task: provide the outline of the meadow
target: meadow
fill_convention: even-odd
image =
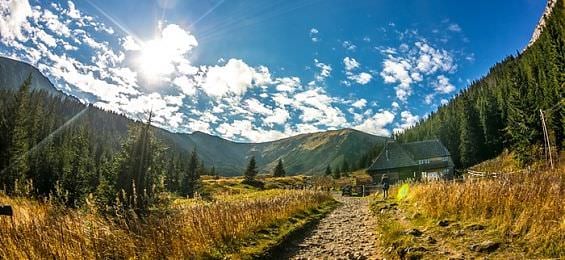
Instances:
[[[497,177],[475,179],[463,181],[453,181],[407,184],[395,187],[392,191],[398,197],[386,202],[375,196],[372,207],[379,221],[379,232],[383,233],[382,239],[385,247],[394,247],[397,253],[408,247],[421,245],[427,248],[440,247],[445,251],[457,252],[459,256],[484,257],[484,254],[473,255],[473,247],[485,241],[498,245],[494,257],[526,258],[565,257],[565,167],[552,170],[546,169],[522,170],[505,173],[498,171]],[[480,169],[501,169],[516,169],[499,157],[497,163],[491,162],[479,165]],[[406,231],[415,228],[425,233],[420,237],[407,236]],[[398,210],[392,211],[382,210],[388,203],[398,204]]]
[[[274,190],[254,191],[232,195],[219,195],[212,200],[192,199],[177,199],[165,207],[153,209],[149,217],[140,219],[127,212],[119,212],[113,217],[106,217],[96,212],[95,207],[86,207],[79,209],[69,209],[62,207],[51,201],[38,201],[25,198],[12,198],[0,195],[0,204],[12,205],[14,209],[14,220],[4,217],[0,221],[0,259],[32,259],[55,258],[73,259],[82,258],[90,259],[99,258],[220,258],[228,256],[232,258],[244,258],[264,253],[281,240],[289,233],[331,209],[335,204],[330,194],[318,191],[272,189]]]

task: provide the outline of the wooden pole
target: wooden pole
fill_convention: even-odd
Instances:
[[[551,169],[554,169],[552,158],[551,146],[549,138],[546,124],[543,111],[544,110],[540,109],[540,112],[542,123],[544,135],[544,140],[545,140],[544,144],[546,144],[548,149],[549,158],[550,164]]]

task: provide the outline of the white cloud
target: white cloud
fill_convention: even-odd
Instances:
[[[367,103],[367,100],[362,98],[358,100],[351,105],[352,106],[356,108],[361,109],[365,107]]]
[[[364,72],[361,72],[361,73],[353,75],[349,75],[348,78],[349,79],[354,81],[359,84],[363,85],[367,84],[371,81],[372,77],[372,75],[368,73]]]
[[[276,80],[277,86],[276,84],[276,89],[277,91],[286,92],[293,92],[297,90],[300,86],[300,78],[296,77],[285,77],[283,78],[279,78]]]
[[[271,115],[272,113],[271,109],[270,109],[266,107],[258,100],[254,98],[252,98],[245,100],[244,103],[249,112],[260,114],[263,115]]]
[[[401,114],[401,123],[397,125],[399,126],[393,130],[395,131],[393,132],[401,132],[401,131],[413,126],[420,120],[420,117],[416,115],[414,115],[409,111],[402,111]]]
[[[141,50],[141,47],[132,36],[128,35],[122,39],[122,46],[124,50],[129,51],[137,51]]]
[[[358,47],[351,42],[349,41],[343,41],[342,46],[346,49],[352,51],[353,51]]]
[[[29,4],[28,0],[4,0],[0,2],[0,35],[3,40],[9,41],[15,39],[22,41],[24,41],[25,37],[22,33],[22,27],[30,26],[27,23],[27,18],[32,15],[32,10]]]
[[[309,34],[312,41],[313,42],[318,42],[319,40],[319,38],[317,36],[319,32],[316,28],[311,28],[310,30],[310,34]]]
[[[432,104],[434,96],[434,94],[430,94],[426,95],[424,99],[424,103],[428,105]]]
[[[436,91],[443,94],[447,94],[452,92],[455,90],[455,86],[450,83],[448,78],[443,75],[439,75],[437,78],[437,82],[434,82],[433,85]]]
[[[244,61],[237,59],[231,59],[224,65],[219,67],[219,65],[208,67],[201,87],[206,94],[212,97],[220,97],[230,95],[241,96],[250,88],[255,87],[254,83],[258,83],[260,84],[271,81],[267,70],[261,69],[257,70],[247,65]]]
[[[455,32],[460,32],[462,30],[460,26],[458,24],[454,23],[452,25],[451,23],[448,27],[448,30]]]
[[[344,66],[345,64],[345,69],[346,71],[350,71],[359,67],[360,65],[361,64],[354,59],[355,58],[345,57],[343,60]]]
[[[320,69],[320,71],[316,76],[316,80],[318,81],[322,81],[329,77],[331,73],[332,69],[332,68],[330,65],[323,63],[316,59],[314,59],[315,66]]]
[[[282,108],[275,108],[272,113],[272,114],[264,118],[263,121],[266,124],[270,126],[273,124],[283,124],[287,122],[290,118],[290,115],[288,111]]]
[[[192,79],[190,79],[186,76],[183,75],[178,77],[173,80],[173,84],[179,87],[184,94],[188,96],[193,96],[196,92],[196,88],[194,83]]]
[[[355,129],[376,135],[383,136],[390,136],[390,131],[386,128],[394,121],[395,115],[389,111],[384,110],[384,111],[376,113],[364,121],[360,124],[354,126]]]
[[[431,46],[424,41],[419,41],[414,44],[415,47],[411,49],[409,46],[404,44],[399,47],[401,54],[388,54],[383,63],[383,68],[380,74],[386,84],[398,84],[395,88],[397,98],[401,101],[406,102],[408,98],[412,93],[412,84],[423,81],[425,77],[440,72],[446,72],[451,73],[458,69],[451,54],[445,50],[437,49]]]

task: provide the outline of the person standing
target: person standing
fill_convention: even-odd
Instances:
[[[388,198],[388,190],[390,186],[389,179],[387,175],[385,174],[384,173],[381,180],[381,184],[383,191],[383,198],[386,199]]]

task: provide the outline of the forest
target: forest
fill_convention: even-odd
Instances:
[[[198,157],[196,149],[189,153],[168,146],[156,139],[151,122],[151,112],[144,120],[132,121],[120,115],[107,112],[81,103],[73,98],[50,94],[42,90],[30,90],[31,78],[28,78],[17,92],[9,90],[0,90],[0,173],[0,185],[7,194],[55,199],[71,207],[78,207],[84,204],[87,194],[95,194],[96,203],[102,207],[114,206],[118,202],[138,209],[147,208],[152,202],[145,199],[156,199],[158,192],[166,190],[184,196],[192,197],[198,187],[199,175],[215,175],[214,167],[207,168]],[[120,134],[127,132],[127,136]],[[100,124],[93,122],[105,122]],[[130,129],[122,129],[126,126]]]

